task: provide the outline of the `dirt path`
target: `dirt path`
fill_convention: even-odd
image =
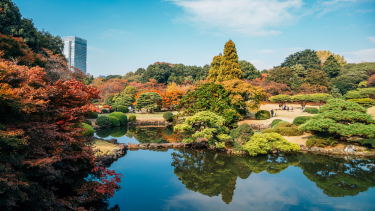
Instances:
[[[298,144],[299,145],[305,145],[306,147],[306,142],[309,138],[313,137],[312,134],[308,133],[303,134],[305,135],[299,136],[282,136],[289,141],[289,142]]]

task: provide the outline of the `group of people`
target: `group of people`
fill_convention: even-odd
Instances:
[[[278,110],[282,110],[293,111],[293,107],[292,105],[289,109],[289,106],[284,105],[284,107],[281,105],[279,105],[279,109]],[[273,110],[275,109],[271,109],[270,114],[271,112],[271,117],[275,116],[276,117],[277,115],[277,109]]]

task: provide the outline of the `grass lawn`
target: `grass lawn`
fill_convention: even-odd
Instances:
[[[95,155],[98,156],[105,154],[110,154],[114,153],[112,151],[117,148],[117,146],[111,143],[105,141],[99,140],[98,139],[94,141],[93,144],[92,148],[95,152]],[[95,151],[96,150],[101,150],[99,151]]]

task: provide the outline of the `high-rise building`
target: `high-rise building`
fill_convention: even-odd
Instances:
[[[63,53],[66,58],[67,58],[69,66],[72,66],[79,69],[85,74],[87,73],[87,41],[83,39],[79,38],[75,36],[70,36],[66,37],[61,37],[64,42],[64,48]]]

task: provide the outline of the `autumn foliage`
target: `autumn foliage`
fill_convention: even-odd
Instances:
[[[0,125],[0,206],[6,210],[20,209],[37,210],[61,210],[85,209],[88,203],[98,200],[106,199],[112,196],[114,191],[119,188],[117,184],[121,175],[96,167],[94,155],[82,133],[81,124],[88,113],[98,111],[90,101],[99,98],[99,90],[91,86],[86,86],[81,82],[74,79],[65,81],[59,80],[53,83],[47,76],[44,68],[20,66],[4,59],[0,59],[0,110],[1,114]]]

